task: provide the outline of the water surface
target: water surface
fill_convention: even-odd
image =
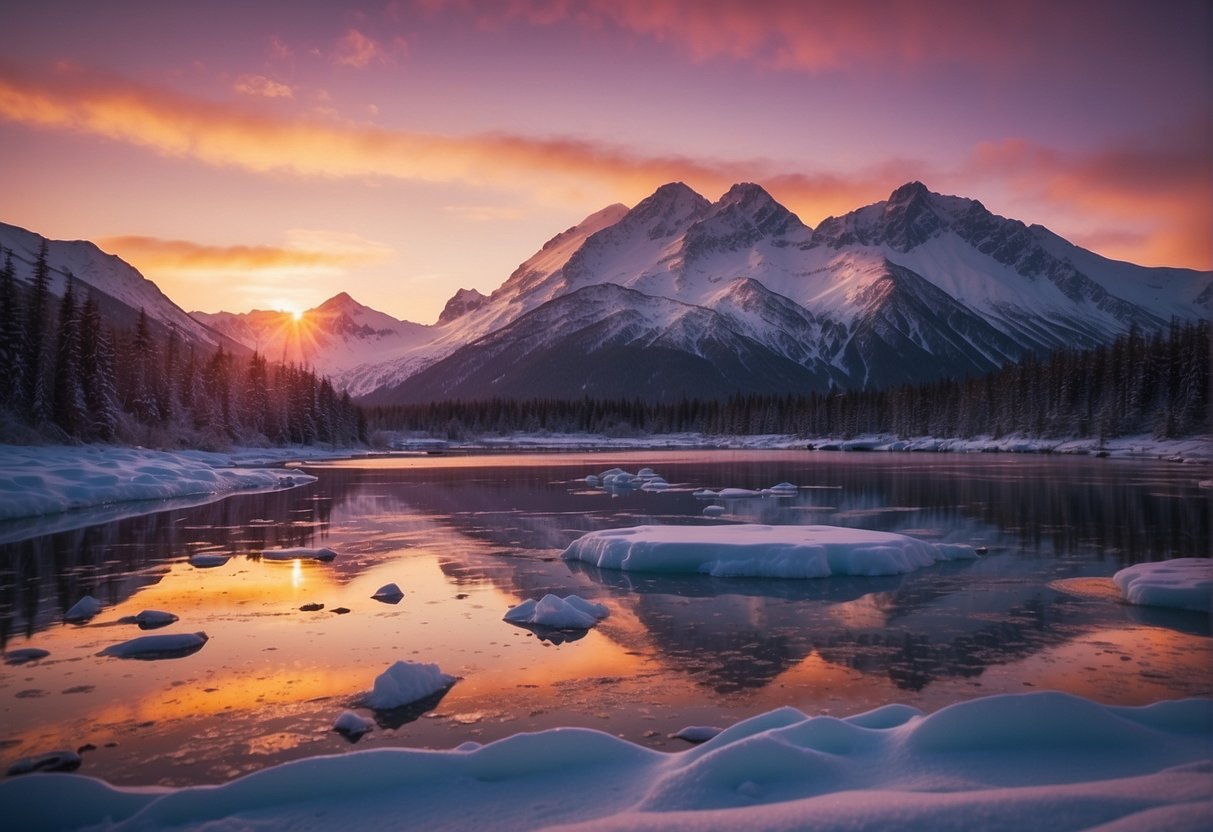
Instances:
[[[972,696],[1039,689],[1067,690],[1113,705],[1210,694],[1213,653],[1208,616],[1122,605],[1108,579],[1118,568],[1140,561],[1205,554],[1210,533],[1205,468],[1170,463],[1050,456],[721,451],[410,457],[313,466],[319,482],[284,492],[250,494],[0,545],[0,638],[6,650],[39,646],[52,654],[36,663],[0,669],[0,762],[55,749],[85,747],[83,772],[126,784],[216,783],[291,758],[386,746],[450,747],[560,725],[590,726],[667,751],[686,747],[668,736],[689,725],[723,725],[786,704],[810,713],[852,714],[897,700],[929,711]],[[634,524],[739,522],[822,523],[902,532],[926,539],[988,547],[976,562],[944,563],[906,576],[799,581],[660,576],[599,570],[558,557],[568,542],[586,531]],[[435,663],[461,680],[426,711],[379,716],[381,725],[355,746],[329,730],[333,720],[397,659]],[[607,605],[611,615],[596,628],[573,639],[534,633],[500,620],[510,605],[549,592],[578,595]],[[173,611],[181,620],[157,632],[206,632],[211,639],[194,655],[150,662],[99,657],[104,647],[145,633],[119,620],[145,609]],[[581,478],[617,465],[631,471],[650,465],[675,486],[665,493],[589,489]],[[726,501],[722,520],[705,520],[694,489],[763,488],[785,480],[803,486],[796,497]],[[332,563],[262,561],[255,554],[266,547],[329,546],[340,554]],[[86,626],[63,624],[62,613],[86,593],[108,605]],[[391,581],[405,590],[399,605],[380,604],[369,595]],[[230,554],[225,565],[200,570],[187,562],[194,553]]]

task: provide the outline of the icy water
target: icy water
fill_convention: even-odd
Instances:
[[[786,704],[810,713],[853,714],[896,700],[930,711],[959,700],[1001,692],[1059,688],[1114,705],[1210,694],[1213,658],[1209,616],[1122,605],[1108,577],[1131,562],[1207,554],[1210,531],[1206,467],[1076,457],[719,451],[392,458],[309,467],[319,482],[287,491],[242,496],[0,545],[0,638],[6,651],[37,646],[51,655],[32,664],[0,667],[0,763],[61,748],[84,748],[82,772],[125,785],[214,783],[293,758],[388,746],[446,748],[554,726],[589,726],[666,751],[687,747],[669,735],[691,725],[723,726]],[[976,562],[945,563],[901,577],[796,581],[654,576],[596,570],[559,559],[565,544],[588,530],[632,525],[735,522],[848,525],[989,547]],[[355,746],[328,729],[388,665],[400,659],[435,663],[460,680],[427,710],[393,714]],[[607,605],[610,617],[577,639],[546,638],[501,620],[508,607],[548,592],[578,595]],[[208,633],[204,648],[184,657],[144,661],[97,656],[105,647],[146,633],[118,620],[146,609],[169,610],[181,620],[155,633]],[[614,467],[652,467],[675,487],[663,493],[590,489],[581,478]],[[703,519],[697,488],[763,488],[786,480],[802,486],[796,497],[729,500],[721,521]],[[332,563],[262,561],[256,551],[289,545],[330,546],[340,554]],[[86,593],[103,600],[106,609],[86,625],[64,624],[63,612]],[[369,596],[389,581],[405,590],[399,605],[379,603]],[[195,568],[187,559],[200,552],[232,555],[221,567]]]

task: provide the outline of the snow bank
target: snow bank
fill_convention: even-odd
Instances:
[[[372,692],[362,700],[361,705],[377,710],[388,710],[408,705],[444,690],[457,682],[456,678],[443,673],[436,664],[398,661],[375,679]]]
[[[507,611],[503,619],[511,623],[549,627],[555,629],[588,629],[608,615],[608,609],[603,605],[590,602],[576,595],[571,595],[561,598],[553,594],[547,594],[538,601],[528,599]]]
[[[905,706],[892,706],[851,718],[810,717],[787,707],[735,724],[703,744],[677,753],[660,753],[590,729],[555,729],[447,751],[386,748],[294,761],[222,785],[172,789],[119,789],[85,776],[30,774],[0,783],[0,811],[9,827],[29,831],[98,827],[123,829],[376,828],[531,830],[575,825],[580,830],[657,830],[853,828],[980,829],[1207,829],[1213,773],[1208,741],[1213,725],[1213,708],[1208,700],[1170,701],[1141,708],[1109,707],[1065,694],[1045,692],[994,696],[953,705],[928,716]]]
[[[969,559],[977,557],[972,547],[952,544],[934,544],[893,533],[828,526],[777,526],[743,524],[722,526],[645,526],[589,532],[571,543],[562,555],[566,560],[580,560],[601,568],[664,573],[703,573],[721,577],[815,578],[836,575],[876,576],[902,574],[946,560]]]
[[[1146,606],[1171,607],[1180,609],[1209,612],[1213,592],[1213,560],[1206,558],[1179,558],[1166,561],[1139,564],[1120,570],[1112,578],[1128,603]]]
[[[145,659],[150,660],[155,659],[180,658],[196,652],[202,648],[209,639],[205,632],[187,633],[153,635],[138,637],[106,648],[97,655],[121,658]]]
[[[136,448],[87,445],[83,446],[0,446],[0,520],[54,514],[98,505],[146,500],[159,500],[203,494],[221,495],[244,489],[274,489],[314,482],[317,478],[296,470],[237,468],[229,455],[197,452],[165,452]]]

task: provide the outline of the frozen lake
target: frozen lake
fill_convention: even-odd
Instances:
[[[293,758],[385,746],[447,748],[555,726],[590,726],[660,750],[687,747],[669,736],[690,725],[721,727],[786,704],[810,713],[852,714],[894,701],[929,710],[987,694],[1054,688],[1118,706],[1210,694],[1213,653],[1208,615],[1122,605],[1109,577],[1132,562],[1208,554],[1207,468],[1158,462],[1046,456],[724,451],[407,457],[309,466],[319,482],[286,491],[248,495],[0,545],[0,637],[5,651],[40,647],[51,654],[35,663],[0,668],[0,762],[57,749],[86,748],[81,772],[121,784],[216,783]],[[824,524],[902,533],[929,541],[987,547],[980,560],[942,563],[897,577],[790,580],[666,576],[598,569],[559,558],[566,545],[585,532],[622,526],[737,523]],[[441,699],[382,723],[355,746],[329,730],[335,718],[371,688],[376,676],[400,659],[435,664],[460,679]],[[578,639],[533,631],[501,620],[510,606],[548,593],[578,596],[607,607],[610,614]],[[109,646],[143,635],[200,632],[210,637],[199,650],[148,662],[96,655]],[[650,466],[672,486],[655,492],[588,487],[582,478],[617,466],[631,471]],[[339,554],[332,562],[262,560],[249,554],[285,546],[329,547]],[[786,480],[800,487],[792,495],[703,500],[698,489],[763,489]],[[106,606],[86,625],[64,624],[64,611],[90,593]],[[151,632],[119,620],[146,610],[171,611],[180,620]],[[388,582],[404,591],[398,604],[369,597]],[[196,555],[231,555],[217,567],[190,565]],[[718,520],[702,516],[707,505],[724,507]]]

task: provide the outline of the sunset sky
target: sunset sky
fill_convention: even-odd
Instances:
[[[56,239],[89,239],[130,261],[186,310],[312,307],[340,291],[397,317],[429,324],[458,287],[493,290],[547,239],[612,201],[633,204],[667,181],[681,180],[713,200],[736,181],[757,181],[809,224],[883,198],[898,185],[917,178],[936,191],[977,198],[996,213],[1038,223],[1103,255],[1150,265],[1213,266],[1212,5],[1206,0],[1009,0],[1005,2],[754,0],[545,0],[373,2],[96,2],[43,0],[0,4],[0,219]]]

